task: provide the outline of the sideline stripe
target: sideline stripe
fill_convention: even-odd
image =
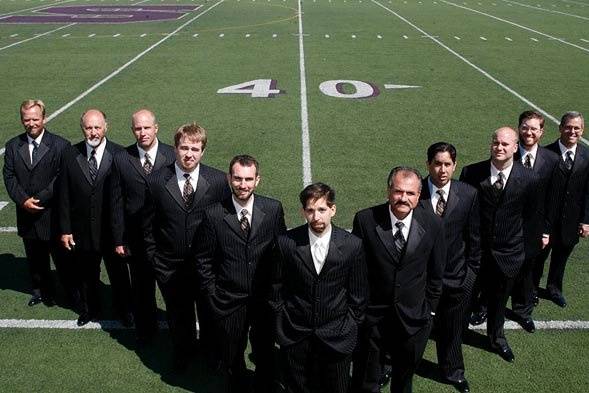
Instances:
[[[17,232],[17,228],[15,227],[0,227],[0,233],[15,233]]]
[[[556,37],[550,35],[530,28],[502,18],[480,11],[467,7],[444,0],[440,0],[441,2],[479,14],[514,26],[543,36],[562,43],[576,48],[589,53],[589,49],[576,44],[572,43],[560,38]]]
[[[47,118],[47,122],[48,122],[55,118],[88,95],[102,85],[120,73],[141,58],[147,54],[180,31],[185,27],[226,0],[221,0],[189,20],[167,35],[159,41],[149,47],[137,55],[129,61],[95,84],[71,101],[60,108],[49,116]]]
[[[95,322],[91,322],[81,328],[77,326],[76,320],[49,320],[27,319],[0,319],[0,328],[44,329],[88,330],[130,330],[134,327],[129,328],[124,326],[117,320],[102,320]],[[534,321],[537,330],[589,330],[589,321],[573,320],[551,320],[549,321]],[[515,322],[511,321],[507,321],[504,325],[504,329],[509,330],[522,330],[521,326]],[[477,326],[470,326],[470,329],[477,330],[486,330],[486,324],[482,324]],[[168,329],[167,321],[159,321],[159,325],[160,329]]]
[[[39,34],[35,34],[33,37],[19,41],[3,47],[0,47],[0,51],[7,49],[11,47],[16,46],[21,44],[47,35],[52,33],[72,26],[77,25],[77,23],[70,23],[70,24],[62,26],[58,28]]]
[[[582,16],[577,15],[559,11],[547,9],[530,5],[521,3],[515,1],[507,0],[501,0],[507,3],[510,3],[518,5],[524,7],[528,8],[535,9],[551,13],[559,14],[573,17],[585,20],[589,20],[589,18]]]
[[[302,10],[302,0],[298,0],[299,32],[299,53],[300,85],[301,107],[302,148],[303,174],[303,185],[306,186],[312,183],[310,144],[307,97],[306,76],[305,68],[304,47],[303,42],[304,38],[303,33]]]
[[[502,88],[542,114],[556,124],[560,124],[560,121],[555,117],[532,102],[528,99],[506,85],[490,74],[467,59],[463,56],[446,45],[438,39],[432,36],[422,29],[407,19],[375,0],[370,0],[397,17],[424,35],[428,35],[430,39],[449,52],[479,72]],[[581,140],[586,144],[589,145],[589,141],[581,136]]]
[[[55,6],[59,4],[62,4],[72,2],[76,0],[67,0],[48,4],[44,4],[39,6],[31,7],[31,8],[14,11],[2,14],[0,14],[0,19],[3,19],[8,16],[19,13],[24,12],[38,10],[51,7],[51,6]]]

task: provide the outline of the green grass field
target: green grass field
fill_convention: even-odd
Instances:
[[[487,158],[490,133],[501,125],[515,125],[519,113],[527,109],[542,110],[547,118],[543,143],[552,142],[557,136],[556,118],[569,109],[589,114],[589,0],[420,0],[304,0],[300,5],[296,0],[146,1],[0,0],[0,146],[22,130],[17,106],[26,98],[40,98],[46,103],[50,120],[48,128],[74,141],[80,141],[79,116],[86,108],[99,107],[109,116],[109,138],[125,146],[133,141],[129,128],[130,113],[144,106],[158,114],[161,140],[170,143],[176,126],[195,120],[210,132],[205,163],[224,169],[233,155],[246,152],[259,158],[263,177],[259,191],[284,201],[289,227],[302,223],[296,198],[305,181],[324,181],[338,190],[336,224],[349,228],[356,210],[385,200],[385,178],[392,166],[403,164],[425,169],[425,149],[433,142],[445,139],[458,147],[459,166]],[[188,376],[177,377],[168,369],[169,343],[165,334],[145,353],[134,352],[131,331],[74,331],[39,329],[0,329],[0,391],[218,391],[218,384],[197,361]],[[474,392],[551,391],[588,392],[589,331],[507,332],[517,360],[511,365],[475,345],[465,347],[467,374]],[[60,308],[26,307],[28,280],[21,240],[13,232],[0,233],[0,319],[75,319],[73,312]],[[124,8],[137,3],[141,7],[157,5],[201,5],[179,19],[149,22],[88,24],[76,20],[22,24],[6,23],[16,16],[49,15],[34,11],[49,7],[86,6],[93,8],[109,5]],[[570,306],[563,310],[543,300],[534,315],[540,320],[589,320],[589,243],[582,242],[569,262],[564,288]],[[453,391],[427,374],[432,365],[424,361],[423,377],[416,377],[415,391]],[[257,91],[281,90],[272,97],[261,98],[246,94],[220,94],[219,89],[236,92],[236,85],[255,80]],[[16,226],[13,202],[0,209],[0,228]],[[435,363],[435,352],[431,344],[425,357]],[[0,186],[0,201],[10,201],[4,188]],[[384,85],[418,86],[410,88],[388,88]]]

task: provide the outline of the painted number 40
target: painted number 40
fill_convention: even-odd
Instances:
[[[324,94],[331,97],[349,99],[358,99],[375,97],[380,94],[378,87],[371,83],[357,80],[331,80],[322,82],[319,86],[320,91]],[[217,93],[222,94],[247,94],[255,98],[270,98],[282,93],[277,87],[277,81],[272,79],[257,79],[225,87],[218,90]],[[384,89],[396,89],[419,88],[420,86],[385,84]]]

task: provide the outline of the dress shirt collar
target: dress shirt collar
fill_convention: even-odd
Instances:
[[[331,223],[321,235],[315,234],[311,229],[309,224],[308,227],[309,243],[315,269],[318,275],[320,274],[323,267],[327,258],[332,231]],[[315,248],[317,244],[321,245],[323,250],[325,254],[323,260],[317,260],[315,252]]]
[[[196,191],[198,180],[199,174],[200,164],[197,165],[195,169],[191,172],[186,172],[182,169],[175,162],[175,172],[178,184],[182,193],[184,185],[186,179],[183,174],[189,173],[191,178],[191,182],[194,191]]]
[[[567,151],[571,151],[572,153],[572,157],[571,157],[574,161],[576,154],[577,144],[576,144],[571,148],[570,149],[563,145],[559,139],[558,141],[558,145],[560,149],[561,154],[561,158],[563,161],[566,160],[566,155]]]
[[[436,206],[440,197],[438,193],[436,192],[440,189],[436,186],[435,186],[431,180],[431,177],[428,176],[428,186],[430,194],[430,199],[434,212],[436,211]],[[447,184],[442,187],[444,198],[446,202],[448,201],[449,191],[450,193],[451,179]]]
[[[402,231],[403,235],[406,241],[408,238],[408,236],[411,225],[413,213],[413,208],[410,212],[404,219],[400,220],[395,216],[391,210],[389,204],[389,211],[393,235],[395,234],[397,230],[396,223],[399,221],[403,222],[404,225]]]
[[[33,139],[27,132],[27,136],[28,144],[31,145],[34,140],[39,146],[41,143],[42,139],[44,135],[45,129],[43,129],[37,138]]]
[[[498,173],[501,172],[503,173],[504,181],[504,187],[507,182],[509,178],[511,172],[513,168],[513,163],[508,167],[503,169],[501,171],[497,169],[491,161],[490,167],[491,171],[491,182],[493,185],[498,178]]]
[[[238,221],[240,221],[241,217],[241,212],[243,209],[247,209],[247,214],[246,216],[251,226],[253,214],[254,194],[252,194],[250,198],[248,200],[245,206],[240,205],[235,199],[235,198],[232,194],[232,202],[235,208],[237,216]]]
[[[525,149],[520,143],[519,147],[520,161],[523,165],[524,164],[526,155],[531,154],[531,164],[533,168],[534,164],[534,163],[537,156],[538,146],[538,144],[536,144],[529,150]]]
[[[97,167],[100,168],[100,164],[105,150],[106,144],[107,141],[105,136],[98,146],[94,148],[87,143],[85,143],[87,155],[86,156],[86,160],[89,160],[91,157],[91,153],[93,149],[96,150],[95,156],[97,161]]]
[[[154,165],[157,154],[158,148],[158,143],[159,143],[157,139],[156,138],[154,143],[147,151],[142,148],[137,143],[137,147],[139,154],[139,158],[142,165],[144,165],[145,161],[145,154],[148,153],[149,155],[152,166]]]

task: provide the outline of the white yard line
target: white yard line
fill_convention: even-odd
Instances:
[[[214,8],[226,0],[220,0],[205,10],[183,24],[166,36],[137,55],[129,61],[92,86],[72,100],[47,117],[47,121],[50,121],[55,118],[88,95],[99,87],[113,78],[141,58],[147,54],[194,21]]]
[[[91,322],[82,327],[77,326],[76,320],[54,320],[32,319],[0,319],[0,328],[40,329],[90,330],[129,330],[134,329],[125,327],[118,321],[114,320],[102,320],[95,322]],[[537,330],[589,330],[589,321],[573,320],[551,320],[549,321],[534,321]],[[521,326],[513,321],[506,321],[504,328],[507,330],[522,330]],[[486,324],[482,324],[477,326],[469,326],[474,330],[482,330],[486,329]],[[167,321],[159,321],[159,327],[162,329],[168,329]]]
[[[312,183],[311,161],[310,146],[310,139],[308,115],[307,93],[305,64],[303,27],[302,12],[302,0],[298,0],[299,49],[300,88],[301,108],[301,122],[302,144],[303,181],[303,185],[306,186]]]
[[[0,47],[0,51],[16,46],[29,41],[34,40],[52,33],[63,29],[68,28],[77,24],[78,23],[70,23],[72,24],[65,25],[55,29],[48,31],[44,33],[34,35],[34,36],[27,39],[22,40],[3,47]]]
[[[445,0],[439,0],[442,2],[449,5],[476,13],[511,25],[525,30],[545,37],[576,48],[585,52],[589,53],[589,49],[579,45],[572,43],[560,38],[556,37],[550,35],[516,23],[493,15],[458,4]]]
[[[581,2],[579,2],[571,0],[561,0],[562,2],[574,4],[584,6],[589,6],[589,4]]]
[[[5,150],[5,148],[3,147],[1,148],[0,149],[0,156],[4,154]]]
[[[539,10],[551,13],[563,15],[581,19],[585,20],[589,20],[589,18],[582,16],[577,15],[559,11],[543,8],[526,4],[520,3],[515,1],[507,0],[501,0],[507,3],[515,4],[524,7]]]
[[[39,6],[31,7],[31,8],[14,11],[2,14],[0,14],[0,19],[2,19],[8,16],[24,12],[38,10],[42,9],[47,8],[61,4],[67,3],[75,1],[76,0],[67,0],[63,1],[49,4],[44,4]]]
[[[15,233],[17,232],[17,228],[15,227],[0,227],[0,233]]]
[[[375,0],[370,0],[374,3],[395,16],[421,33],[430,36],[429,38],[443,48],[486,77],[505,90],[525,103],[530,107],[541,113],[556,124],[561,123],[558,119],[537,105],[502,82],[483,69],[479,67],[451,48],[438,39],[433,36],[399,14]],[[582,137],[583,142],[589,145],[589,141]]]

